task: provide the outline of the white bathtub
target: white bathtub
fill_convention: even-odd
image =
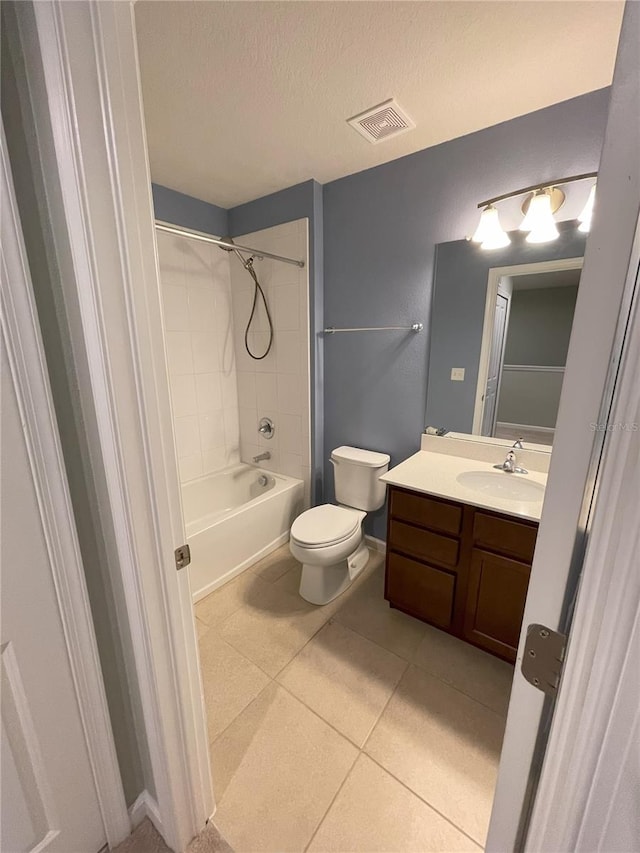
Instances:
[[[274,473],[245,464],[240,465],[182,484],[182,500],[187,539],[191,552],[190,579],[194,603],[238,574],[249,565],[287,541],[292,522],[303,509],[303,481]]]

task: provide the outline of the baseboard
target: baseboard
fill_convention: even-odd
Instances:
[[[164,838],[162,823],[160,816],[158,803],[145,788],[128,810],[133,831],[145,818],[149,818],[160,835]]]
[[[365,541],[372,549],[384,554],[386,553],[386,542],[380,539],[369,535],[365,535]]]
[[[226,573],[221,577],[192,593],[192,602],[195,604],[234,578],[241,573],[247,568],[268,555],[289,541],[289,531],[287,530],[266,546],[238,565]]]

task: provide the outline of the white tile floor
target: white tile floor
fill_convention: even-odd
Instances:
[[[383,558],[374,552],[366,571],[348,591],[325,607],[313,607],[298,596],[300,567],[284,546],[196,605],[217,808],[215,822],[236,852],[246,851],[464,851],[481,849],[486,837],[513,669],[507,664],[395,610],[383,599]]]

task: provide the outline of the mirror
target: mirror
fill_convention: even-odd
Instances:
[[[559,223],[560,236],[553,242],[534,245],[526,242],[525,233],[510,232],[511,244],[503,249],[487,251],[467,239],[438,244],[436,249],[426,416],[426,423],[457,433],[473,434],[480,439],[509,444],[521,437],[525,443],[550,447],[552,443],[582,264],[586,235],[578,231],[574,222]]]

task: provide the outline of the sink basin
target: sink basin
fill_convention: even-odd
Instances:
[[[544,496],[544,486],[537,482],[526,479],[526,475],[513,474],[504,472],[466,471],[456,477],[458,483],[465,487],[486,495],[507,500],[530,502],[540,502]]]

